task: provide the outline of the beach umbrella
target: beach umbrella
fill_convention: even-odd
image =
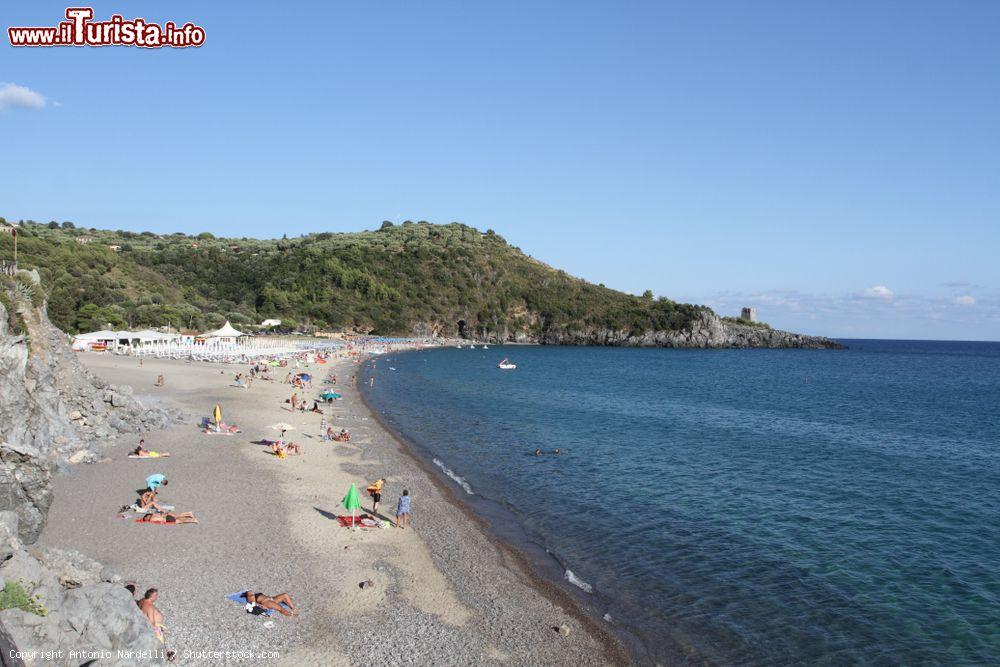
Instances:
[[[361,506],[356,486],[353,482],[342,502],[344,508],[352,511],[352,528],[356,528],[356,512]]]
[[[298,373],[298,377],[306,381],[311,381],[312,377],[313,376],[307,373]]]
[[[222,410],[220,405],[216,404],[214,408],[213,416],[217,425],[221,424],[222,418]]]

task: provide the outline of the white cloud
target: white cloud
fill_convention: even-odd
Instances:
[[[867,298],[886,300],[891,300],[894,296],[894,295],[891,289],[884,285],[875,285],[865,290],[861,295]]]
[[[959,295],[954,300],[955,305],[971,306],[976,304],[976,300],[974,296],[968,295]]]
[[[0,112],[5,111],[10,108],[41,109],[45,107],[46,103],[46,98],[39,93],[26,87],[11,83],[0,83]]]

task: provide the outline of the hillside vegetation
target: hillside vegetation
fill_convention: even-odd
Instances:
[[[534,260],[490,230],[484,233],[463,224],[386,223],[377,231],[313,234],[292,239],[266,240],[177,234],[167,235],[76,228],[70,224],[24,222],[18,235],[20,267],[39,269],[48,292],[50,319],[68,332],[114,327],[131,328],[166,325],[199,330],[218,326],[227,318],[238,326],[278,317],[291,327],[349,330],[388,335],[457,335],[504,340],[537,339],[549,330],[608,329],[631,333],[680,330],[704,308],[646,295],[638,297],[591,284]],[[0,234],[0,257],[10,258],[12,240],[9,234]]]

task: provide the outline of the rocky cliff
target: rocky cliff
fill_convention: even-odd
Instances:
[[[777,330],[764,326],[738,324],[724,321],[713,312],[706,309],[684,328],[676,331],[650,331],[639,333],[627,331],[602,329],[577,329],[569,330],[556,327],[548,328],[536,339],[525,336],[516,338],[514,342],[535,342],[547,345],[587,345],[633,347],[690,348],[789,348],[812,349],[842,349],[842,345],[836,341],[825,337],[810,336]]]
[[[179,412],[144,406],[127,387],[108,385],[82,367],[68,346],[66,336],[49,322],[38,275],[21,270],[15,277],[0,276],[0,588],[8,581],[17,585],[17,593],[4,591],[0,622],[21,650],[112,650],[120,648],[143,650],[157,648],[149,626],[116,576],[84,556],[70,552],[29,552],[24,545],[34,544],[43,528],[52,497],[51,474],[72,464],[97,462],[104,447],[122,433],[137,433],[165,427],[181,418]],[[33,601],[19,606],[11,601],[26,598]],[[82,664],[68,660],[56,660],[56,664]],[[93,664],[116,664],[116,660],[102,660]]]

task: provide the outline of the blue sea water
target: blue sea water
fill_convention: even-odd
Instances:
[[[1000,343],[852,341],[846,351],[752,350],[702,351],[532,347],[436,350],[379,358],[369,399],[421,455],[447,469],[457,492],[477,507],[497,506],[523,528],[526,542],[545,549],[572,574],[588,607],[642,640],[638,660],[727,664],[909,664],[975,665],[1000,663]],[[515,372],[499,371],[494,364],[505,355],[519,365]]]

